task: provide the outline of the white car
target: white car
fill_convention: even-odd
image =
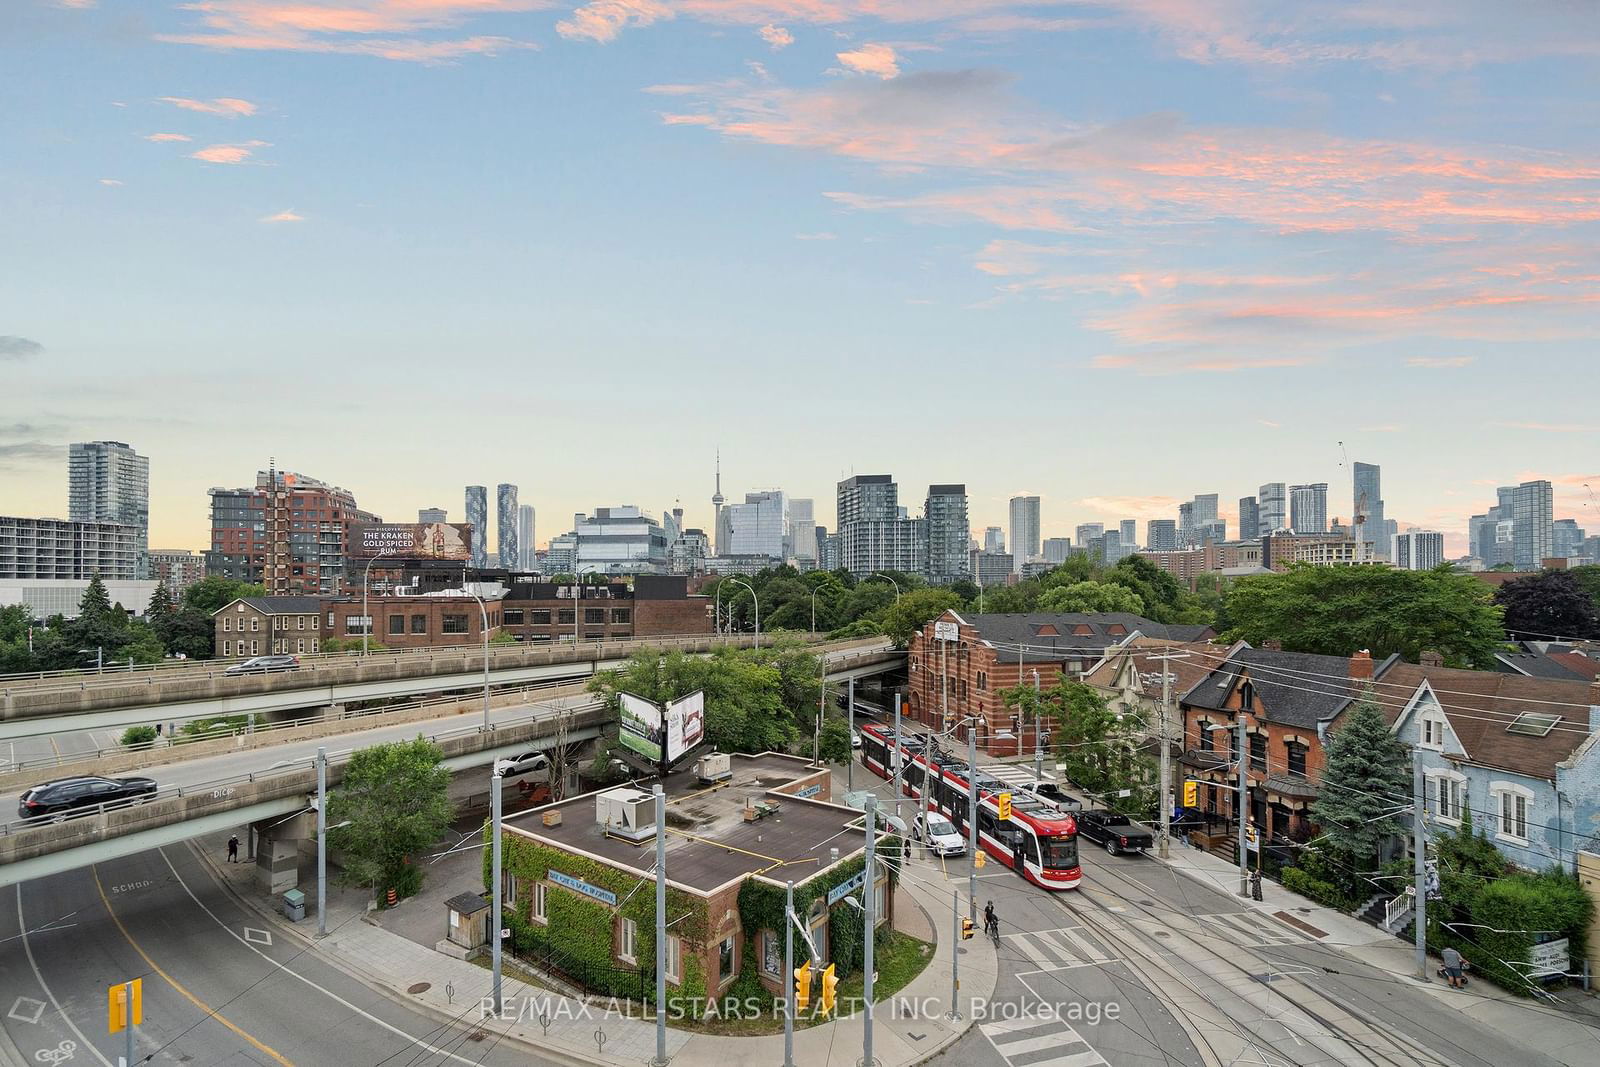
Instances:
[[[937,811],[927,811],[918,814],[913,823],[913,836],[917,841],[925,843],[933,854],[941,856],[952,856],[965,854],[968,844],[950,821]]]
[[[548,752],[537,750],[522,753],[509,759],[498,761],[502,775],[506,777],[547,770],[550,762]]]
[[[853,749],[859,749],[862,745],[862,740],[859,731],[852,731],[851,736],[851,745]]]

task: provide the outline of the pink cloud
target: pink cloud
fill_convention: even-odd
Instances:
[[[586,39],[601,43],[611,42],[626,28],[633,26],[647,26],[659,20],[673,18],[674,12],[669,6],[656,0],[593,0],[572,13],[570,18],[557,22],[556,29],[561,36],[571,39]]]
[[[286,209],[275,214],[261,218],[259,222],[271,224],[295,222],[304,221],[304,217],[296,213],[291,209]]]
[[[188,142],[192,140],[189,136],[179,133],[155,133],[145,136],[145,140],[156,143],[177,142]]]
[[[460,39],[440,39],[424,35],[458,26],[468,18],[526,12],[556,6],[556,0],[349,0],[335,4],[321,4],[298,0],[199,0],[184,7],[199,14],[200,27],[192,32],[156,35],[158,40],[225,50],[280,51],[364,55],[399,61],[437,63],[469,55],[491,55],[510,50],[536,47],[530,43],[492,35],[476,35]]]
[[[784,27],[768,24],[761,27],[758,32],[760,37],[767,42],[773,51],[779,51],[794,43],[793,34]]]
[[[215,98],[209,101],[175,97],[161,97],[160,100],[183,109],[220,117],[233,118],[254,115],[258,106],[249,101],[233,98]]]
[[[1411,357],[1406,360],[1406,364],[1413,367],[1435,369],[1453,369],[1465,367],[1475,361],[1475,357],[1469,356],[1456,356],[1454,357]]]
[[[836,57],[849,71],[876,76],[882,79],[892,79],[900,73],[895,49],[889,45],[876,43],[866,43],[856,50],[836,53]]]
[[[267,142],[256,140],[235,144],[224,144],[212,145],[192,153],[190,158],[212,163],[225,164],[240,164],[252,157],[254,149],[268,146]]]

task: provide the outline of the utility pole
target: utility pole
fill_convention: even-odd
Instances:
[[[667,938],[666,901],[666,825],[665,796],[663,786],[657,783],[654,787],[654,812],[656,824],[655,854],[656,864],[655,904],[656,1006],[656,1057],[650,1061],[651,1067],[665,1067],[670,1062],[666,1051],[666,960]]]
[[[1036,669],[1032,671],[1035,695],[1035,751],[1034,758],[1036,787],[1042,783],[1043,753],[1041,733],[1042,702],[1039,673]]]
[[[1427,886],[1424,825],[1425,811],[1425,790],[1422,758],[1420,750],[1413,749],[1413,834],[1415,889],[1415,950],[1418,979],[1425,982],[1429,981],[1427,962],[1426,933],[1426,914]]]
[[[946,1015],[948,1021],[959,1022],[963,1017],[959,1007],[959,958],[961,935],[959,912],[959,889],[952,889],[952,933],[951,940],[952,950],[951,987],[950,1008]]]
[[[491,779],[492,849],[492,909],[491,922],[492,992],[495,1017],[500,1016],[502,1009],[502,945],[501,932],[503,920],[502,855],[502,778],[500,762],[495,762]]]
[[[1247,830],[1248,808],[1248,787],[1245,724],[1244,714],[1241,709],[1236,724],[1236,735],[1238,774],[1239,837],[1238,850],[1240,884],[1238,893],[1242,897],[1249,897]]]
[[[894,756],[894,771],[891,780],[892,791],[894,799],[895,815],[898,819],[900,811],[902,787],[901,781],[903,754],[901,747],[901,694],[897,691],[894,696],[894,737],[895,741]]]
[[[969,862],[969,917],[976,921],[976,890],[978,846],[978,796],[976,784],[977,762],[975,732],[975,720],[969,715],[966,722],[968,734],[968,810]]]
[[[853,790],[853,770],[854,756],[853,752],[855,739],[854,722],[854,677],[848,679],[847,711],[850,742],[852,749],[850,758],[847,762],[847,791]]]
[[[940,640],[941,662],[941,731],[948,728],[949,718],[948,691],[948,659],[947,650],[948,642],[942,639]]]
[[[874,949],[875,917],[875,818],[876,798],[869,794],[865,805],[866,849],[863,890],[865,923],[864,948],[864,990],[865,1008],[862,1067],[877,1067],[873,1052]]]
[[[317,794],[317,888],[318,938],[327,937],[326,910],[326,893],[327,873],[326,868],[327,802],[326,779],[327,764],[326,747],[318,747],[316,760]]]
[[[1159,760],[1160,816],[1158,847],[1159,858],[1164,861],[1170,858],[1170,833],[1172,804],[1169,798],[1170,788],[1170,755],[1169,722],[1171,691],[1171,677],[1167,663],[1162,660],[1162,691],[1160,717]]]
[[[785,984],[784,1031],[784,1056],[783,1067],[795,1067],[793,1056],[793,1022],[795,1011],[795,985],[793,955],[794,914],[793,909],[793,880],[786,882],[786,901],[784,918],[785,940],[783,980]]]
[[[813,757],[813,766],[820,766],[820,733],[824,723],[826,695],[826,654],[821,658],[822,668],[822,676],[819,688],[819,701],[816,724],[814,732]]]

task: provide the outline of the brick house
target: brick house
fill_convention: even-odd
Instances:
[[[315,654],[320,648],[322,599],[316,597],[298,596],[238,598],[213,613],[215,653],[222,658],[246,657],[270,654]]]
[[[500,600],[487,598],[482,608],[472,596],[448,596],[435,594],[418,596],[372,596],[367,599],[365,607],[371,618],[364,614],[362,598],[345,598],[325,601],[324,634],[341,640],[360,639],[370,625],[371,640],[391,649],[481,644],[484,639],[483,622],[487,615],[489,640],[493,640],[501,630],[504,607]]]
[[[1050,688],[1062,677],[1075,678],[1094,667],[1107,650],[1139,635],[1167,642],[1203,641],[1215,635],[1207,626],[1161,624],[1126,613],[1035,613],[969,614],[947,611],[912,635],[908,654],[909,674],[907,715],[942,730],[953,727],[964,741],[966,726],[956,721],[972,716],[979,745],[987,754],[1001,756],[1031,751],[1034,745],[1033,723],[1016,723],[1001,694],[1004,689],[1031,683],[1036,672],[1041,687]],[[937,632],[954,633],[953,638],[940,642]],[[952,727],[942,725],[947,707]]]
[[[1366,652],[1347,658],[1252,648],[1242,643],[1178,698],[1184,724],[1182,771],[1200,783],[1198,803],[1205,812],[1226,817],[1230,826],[1236,825],[1237,765],[1233,763],[1236,743],[1233,731],[1209,730],[1211,726],[1233,727],[1242,718],[1245,723],[1249,820],[1265,840],[1303,841],[1315,833],[1309,807],[1319,794],[1325,762],[1325,742],[1341,715],[1396,658],[1377,666]]]
[[[1175,757],[1180,751],[1184,733],[1183,717],[1178,708],[1178,698],[1228,657],[1230,649],[1207,642],[1194,642],[1177,645],[1153,638],[1137,637],[1111,650],[1083,677],[1083,681],[1101,694],[1110,710],[1122,717],[1133,716],[1147,725],[1147,737],[1154,743],[1161,737],[1163,674],[1170,675],[1165,689],[1171,702],[1166,735]]]

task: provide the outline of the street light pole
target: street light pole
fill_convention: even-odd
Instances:
[[[1421,750],[1413,749],[1413,835],[1415,890],[1414,942],[1418,979],[1428,981],[1426,940],[1427,934],[1426,920],[1427,884],[1424,827],[1425,807],[1424,776]]]
[[[483,731],[487,732],[491,729],[490,722],[490,680],[488,622],[485,601],[477,592],[469,592],[480,608],[483,643]]]
[[[969,918],[976,922],[976,892],[978,844],[978,795],[976,783],[977,766],[975,721],[970,715],[966,722],[968,737],[968,784],[969,888]]]
[[[754,640],[754,648],[760,649],[760,629],[759,600],[755,590],[751,584],[737,577],[730,576],[729,581],[742,586],[751,592],[754,608],[754,621],[755,625]]]
[[[326,779],[327,763],[326,748],[319,746],[316,758],[316,769],[318,801],[317,806],[317,890],[318,938],[327,936],[326,914],[327,850],[326,844],[327,824],[327,798]]]
[[[1160,720],[1159,757],[1160,817],[1158,847],[1159,858],[1164,861],[1170,859],[1170,838],[1172,803],[1169,797],[1170,777],[1169,711],[1171,695],[1171,676],[1164,661],[1162,667],[1162,690]]]
[[[853,773],[855,733],[854,728],[854,677],[847,681],[847,718],[851,751],[847,764],[847,792],[853,790]]]
[[[876,798],[869,793],[865,807],[866,847],[863,890],[865,925],[863,970],[865,1010],[862,1067],[878,1067],[873,1052],[874,949],[876,869],[875,852],[875,831]]]
[[[502,1013],[502,940],[500,934],[503,922],[502,855],[502,778],[500,761],[495,761],[491,780],[492,838],[492,909],[491,922],[492,992],[495,1017]]]
[[[666,811],[664,787],[657,783],[654,787],[654,811],[656,822],[655,858],[656,862],[655,909],[656,999],[656,1052],[650,1067],[665,1067],[669,1062],[666,1046],[666,972],[667,940],[666,899]]]
[[[1035,752],[1034,757],[1036,786],[1042,784],[1043,751],[1042,747],[1041,730],[1042,703],[1039,673],[1035,668],[1032,672],[1035,695]]]
[[[900,588],[897,581],[890,575],[880,572],[875,572],[868,575],[868,579],[875,577],[880,577],[890,582],[894,587],[896,591],[896,602],[900,597]]]
[[[387,549],[380,552],[368,561],[364,569],[363,582],[363,628],[362,655],[366,656],[368,652],[368,641],[372,628],[372,620],[369,612],[368,599],[370,580],[370,572],[374,563],[378,560],[392,554],[394,550]]]
[[[1236,723],[1238,774],[1239,840],[1238,852],[1240,885],[1239,894],[1243,897],[1249,897],[1247,830],[1248,804],[1248,788],[1245,735],[1245,721],[1242,709]]]

